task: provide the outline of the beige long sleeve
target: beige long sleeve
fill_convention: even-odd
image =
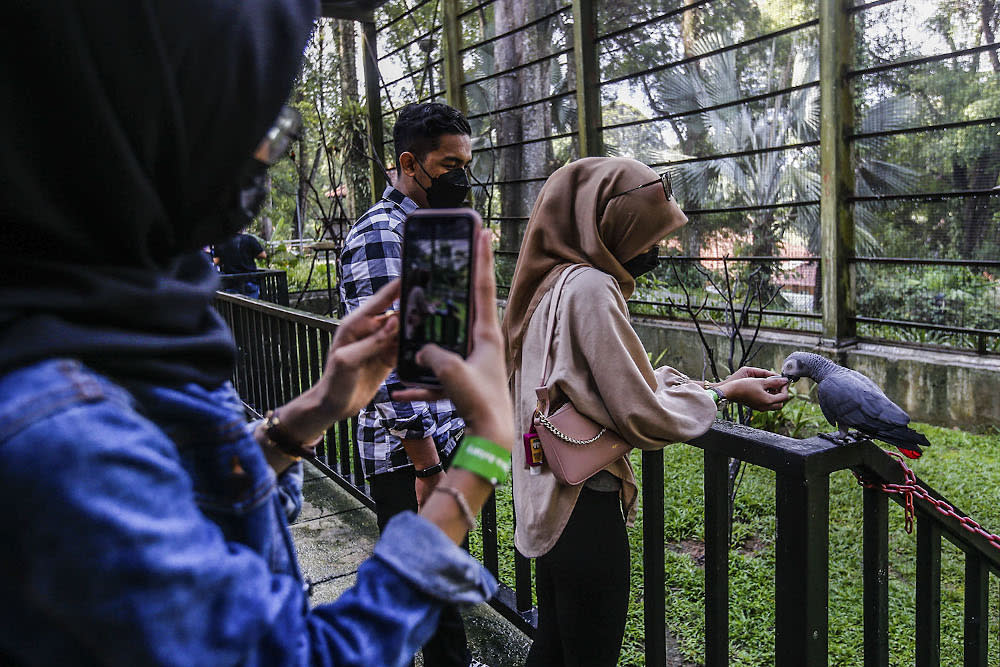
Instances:
[[[685,375],[669,367],[654,370],[638,337],[628,319],[626,304],[613,278],[598,270],[580,270],[568,281],[559,307],[560,317],[557,327],[552,379],[580,412],[618,432],[630,445],[643,449],[657,449],[671,443],[684,441],[703,434],[713,422],[716,411],[714,402],[699,384],[690,382]]]
[[[573,403],[579,412],[619,433],[632,447],[655,449],[705,433],[715,418],[715,404],[701,386],[668,366],[654,370],[628,319],[626,304],[613,277],[590,267],[575,271],[565,283],[559,304],[551,351],[549,383]],[[514,501],[518,519],[514,542],[522,553],[532,558],[544,554],[555,544],[571,514],[582,487],[561,485],[545,467],[540,475],[529,475],[525,468],[523,447],[519,443],[514,449]],[[520,431],[528,431],[536,400],[534,390],[540,384],[545,354],[545,323],[551,294],[546,294],[533,315],[524,339],[521,364],[514,374],[515,414]],[[622,506],[630,522],[634,518],[635,478],[628,460],[622,458],[606,469],[622,480]]]

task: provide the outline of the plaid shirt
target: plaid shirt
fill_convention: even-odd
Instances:
[[[360,412],[357,438],[366,477],[412,466],[399,440],[433,437],[442,460],[446,460],[458,442],[464,427],[464,423],[449,400],[429,402],[402,402],[390,400],[390,391],[404,388],[394,369],[380,387],[372,401]],[[346,238],[340,261],[340,297],[348,313],[357,308],[379,289],[401,274],[402,227],[407,215],[418,208],[417,204],[390,185],[384,192],[382,198],[357,221]]]

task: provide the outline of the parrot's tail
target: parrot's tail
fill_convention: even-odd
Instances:
[[[931,444],[924,435],[916,431],[905,426],[899,426],[889,430],[884,430],[880,432],[878,437],[885,442],[895,445],[903,455],[911,459],[919,458],[923,453],[922,448]]]

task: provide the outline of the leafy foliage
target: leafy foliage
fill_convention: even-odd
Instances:
[[[958,266],[900,267],[891,275],[885,269],[877,270],[868,266],[860,266],[857,271],[859,313],[877,313],[880,318],[982,329],[1000,329],[1000,280],[981,268]]]

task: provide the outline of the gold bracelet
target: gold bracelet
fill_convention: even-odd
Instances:
[[[272,446],[286,455],[297,461],[302,458],[315,458],[315,447],[323,437],[321,436],[309,444],[294,440],[284,430],[276,410],[267,412],[259,430],[266,446]]]
[[[440,485],[434,487],[432,492],[442,492],[452,497],[460,509],[469,531],[475,530],[478,526],[477,522],[466,499],[461,491],[453,487]]]

